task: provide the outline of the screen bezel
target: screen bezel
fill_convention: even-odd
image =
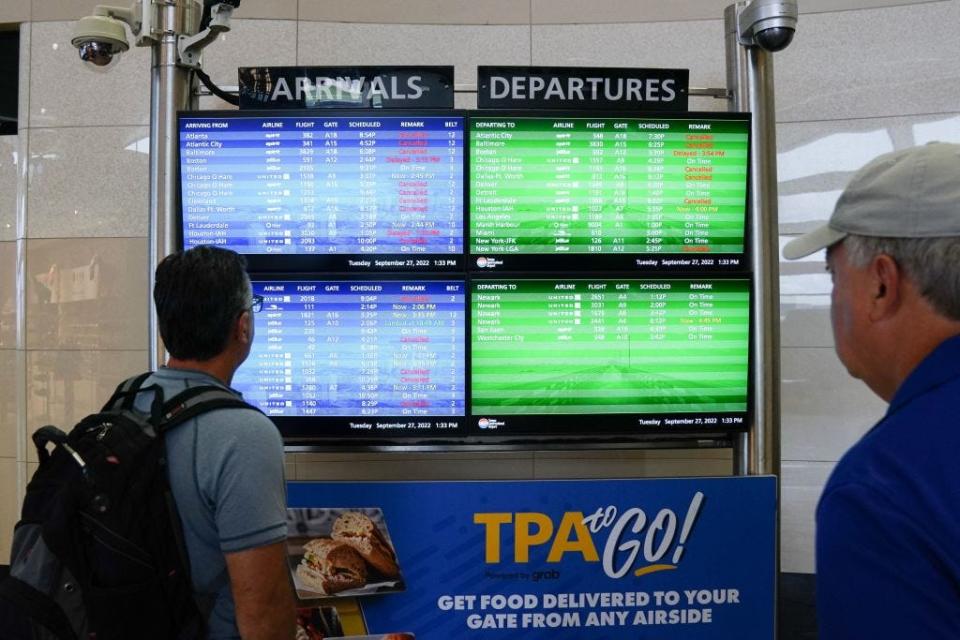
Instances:
[[[748,112],[641,112],[625,110],[491,110],[468,111],[467,127],[465,133],[465,152],[466,224],[464,228],[464,242],[467,270],[473,272],[503,272],[518,271],[532,274],[577,271],[585,272],[626,271],[642,274],[664,272],[697,273],[707,269],[712,273],[748,274],[751,267],[750,242],[752,232],[750,218],[752,155],[750,151],[752,114]],[[744,121],[747,126],[747,146],[746,185],[744,205],[744,249],[742,253],[714,253],[695,256],[681,253],[626,253],[622,254],[600,253],[539,253],[519,254],[486,252],[474,254],[471,235],[472,221],[472,203],[469,198],[471,181],[470,141],[471,123],[475,118],[566,118],[607,119],[628,118],[640,120],[705,120]],[[487,265],[481,267],[478,263],[478,258],[486,258]]]
[[[466,157],[467,143],[468,112],[460,109],[445,110],[437,109],[376,109],[327,108],[314,110],[291,109],[287,110],[241,110],[181,111],[177,113],[177,175],[176,246],[185,250],[183,188],[180,137],[182,120],[190,118],[220,119],[275,118],[323,118],[356,117],[376,118],[391,117],[454,117],[463,119],[464,143],[461,225],[463,250],[457,254],[406,253],[289,255],[254,253],[243,253],[250,272],[267,273],[323,272],[380,274],[393,272],[416,273],[423,271],[453,273],[459,273],[464,270],[467,251],[466,239],[468,183],[466,171],[469,163]],[[375,261],[395,263],[379,267]],[[420,264],[425,260],[430,264]]]

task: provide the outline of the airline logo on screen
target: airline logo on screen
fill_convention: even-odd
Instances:
[[[485,256],[481,256],[476,259],[476,263],[477,267],[482,269],[487,268],[495,268],[503,265],[503,261],[493,258]]]
[[[546,551],[546,564],[560,564],[568,555],[589,563],[599,562],[605,575],[612,579],[620,579],[630,575],[637,577],[653,573],[678,569],[704,502],[704,494],[698,490],[691,498],[683,516],[672,508],[663,507],[651,518],[643,508],[633,507],[620,511],[617,506],[601,507],[587,517],[580,511],[566,511],[557,524],[549,514],[533,512],[494,512],[473,514],[473,524],[484,527],[485,543],[485,563],[490,564],[510,563],[525,564],[530,562],[531,550],[541,556]],[[512,549],[505,550],[502,543],[504,528],[512,529],[514,543]]]

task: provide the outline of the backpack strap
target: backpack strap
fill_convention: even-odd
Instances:
[[[76,635],[70,622],[63,610],[48,596],[25,582],[9,575],[8,577],[0,581],[0,597],[14,604],[19,612],[26,618],[34,620],[51,632],[60,640],[76,640]]]
[[[101,410],[103,412],[129,411],[133,409],[137,394],[146,391],[154,391],[154,397],[151,406],[151,413],[150,422],[155,425],[160,421],[160,413],[163,401],[163,390],[157,383],[144,387],[143,384],[154,372],[148,371],[136,376],[132,377],[120,383],[114,392]]]
[[[160,420],[157,426],[160,434],[201,414],[218,409],[227,408],[247,409],[260,412],[260,410],[239,398],[235,393],[221,387],[213,385],[203,385],[189,388],[165,402],[160,410]]]
[[[115,406],[121,401],[129,397],[132,398],[141,387],[143,383],[153,372],[148,371],[138,375],[128,378],[119,384],[109,399],[104,405],[102,411],[120,410],[121,406]],[[130,400],[130,406],[132,406],[132,400]]]
[[[202,385],[184,390],[165,403],[160,410],[159,420],[154,423],[159,437],[167,431],[201,414],[221,408],[234,408],[254,410],[260,412],[260,410],[239,398],[235,393],[217,385]],[[173,501],[172,493],[168,490],[165,495],[170,516],[172,521],[176,547],[181,559],[181,563],[187,573],[188,581],[192,583],[192,570],[182,530],[182,525],[176,505]],[[194,601],[205,618],[213,610],[213,600],[195,592]],[[199,497],[201,491],[195,481],[194,487]]]

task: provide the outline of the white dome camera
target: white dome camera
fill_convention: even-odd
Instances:
[[[764,50],[774,52],[783,50],[790,44],[795,33],[798,19],[798,6],[796,0],[751,0],[737,13],[737,26],[739,39],[742,44],[758,46]]]
[[[84,17],[77,21],[71,43],[78,49],[80,58],[88,66],[95,69],[103,69],[111,67],[118,61],[120,54],[129,49],[129,45],[124,22],[110,15],[92,15]]]

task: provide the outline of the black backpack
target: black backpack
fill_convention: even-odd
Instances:
[[[164,639],[191,640],[205,636],[205,620],[210,604],[199,602],[194,598],[180,520],[171,494],[166,467],[165,432],[199,414],[219,408],[255,408],[221,387],[206,385],[187,389],[165,402],[159,385],[142,386],[149,372],[121,383],[101,412],[86,417],[67,434],[52,426],[43,427],[32,436],[41,462],[27,487],[20,520],[15,527],[9,576],[0,581],[0,628],[5,638],[13,634],[16,623],[32,630],[27,640],[101,640]],[[137,394],[149,390],[155,393],[149,417],[133,410]]]

